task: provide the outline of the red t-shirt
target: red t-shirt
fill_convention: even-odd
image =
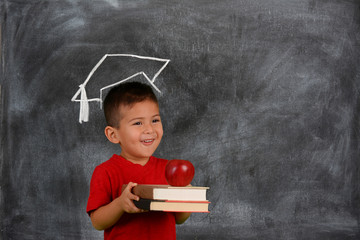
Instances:
[[[140,184],[167,184],[165,177],[165,166],[169,160],[161,159],[151,156],[146,165],[142,166],[128,161],[122,157],[114,154],[109,160],[96,167],[93,174],[90,185],[90,194],[88,199],[87,210],[88,213],[102,206],[106,205],[121,195],[122,185],[130,182],[134,182]],[[118,222],[110,228],[104,231],[104,239],[141,239],[158,240],[163,239],[169,240],[176,239],[175,217],[173,213],[163,212],[157,212],[151,211],[146,213],[132,214],[124,213]]]

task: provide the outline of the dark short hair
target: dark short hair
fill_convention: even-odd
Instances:
[[[125,106],[132,107],[136,103],[141,102],[146,100],[150,100],[158,104],[158,101],[152,89],[149,85],[138,82],[127,82],[118,85],[112,88],[108,93],[103,103],[103,107],[106,121],[109,126],[115,127],[119,127],[119,122],[121,119],[119,112],[119,108]]]

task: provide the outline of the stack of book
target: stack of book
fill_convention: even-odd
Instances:
[[[167,185],[157,185],[139,184],[132,189],[132,193],[140,197],[140,201],[134,201],[135,206],[141,209],[153,211],[181,212],[209,212],[208,206],[210,202],[206,198],[206,193],[209,188],[207,187],[196,187],[194,186],[178,187]],[[122,188],[125,189],[126,185]]]

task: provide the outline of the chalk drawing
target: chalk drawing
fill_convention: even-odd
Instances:
[[[80,106],[79,121],[80,123],[84,122],[88,122],[89,118],[89,102],[95,101],[100,103],[100,109],[102,106],[102,94],[104,90],[113,87],[140,75],[144,76],[149,83],[156,91],[161,92],[154,84],[155,80],[164,69],[170,61],[169,59],[165,59],[128,54],[105,54],[100,60],[93,68],[89,74],[84,82],[80,85],[78,90],[72,98],[71,101],[76,102],[80,102]],[[93,75],[100,66],[108,57],[130,57],[148,60],[155,61],[164,62],[163,66],[156,72],[152,78],[148,77],[145,72],[141,71],[134,74],[124,79],[122,79],[110,85],[108,85],[100,89],[99,98],[93,98],[89,99],[87,98],[86,87],[87,84]],[[78,98],[80,94],[80,100]]]

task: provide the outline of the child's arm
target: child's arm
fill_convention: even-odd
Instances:
[[[191,213],[189,212],[176,212],[175,215],[176,224],[181,224],[183,223],[190,217]]]
[[[112,226],[120,219],[124,212],[131,213],[139,213],[144,211],[136,208],[132,200],[138,201],[139,197],[131,193],[131,189],[138,184],[130,182],[123,192],[122,192],[121,196],[115,199],[110,203],[99,208],[90,213],[90,217],[93,225],[95,229],[100,230],[104,230]]]
[[[191,213],[192,212],[176,212],[175,214],[175,218],[176,224],[181,224],[183,223],[190,217]],[[190,183],[188,186],[192,186]]]

